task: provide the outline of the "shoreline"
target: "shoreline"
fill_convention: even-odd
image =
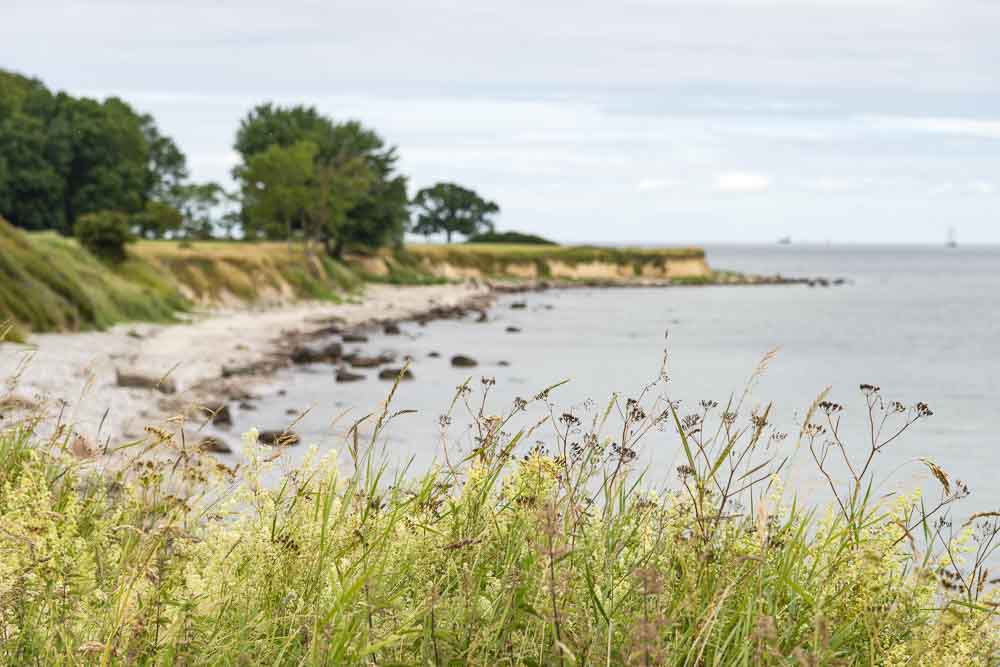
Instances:
[[[285,367],[321,360],[342,364],[348,360],[334,338],[409,321],[421,323],[485,312],[501,295],[570,288],[649,288],[706,286],[672,281],[470,281],[430,286],[398,286],[370,283],[360,301],[334,304],[314,301],[263,307],[224,308],[197,313],[178,324],[125,323],[104,331],[32,334],[25,344],[7,343],[0,347],[0,372],[7,386],[0,394],[0,426],[9,426],[13,419],[39,413],[52,418],[45,422],[70,427],[73,439],[81,438],[86,448],[94,452],[142,438],[146,427],[154,425],[199,441],[211,435],[200,432],[210,423],[226,423],[229,403],[255,399],[255,391]],[[710,285],[838,285],[837,281],[742,276],[743,280]],[[323,339],[327,348],[314,346]]]
[[[308,302],[268,308],[223,309],[196,314],[188,322],[166,325],[142,323],[119,324],[105,331],[93,332],[32,334],[26,344],[6,343],[0,347],[0,373],[6,385],[0,392],[0,426],[8,426],[18,418],[39,414],[52,418],[45,422],[71,426],[73,438],[82,437],[93,452],[141,438],[146,426],[164,424],[197,431],[206,421],[202,407],[248,398],[279,369],[291,365],[293,350],[333,327],[360,329],[384,322],[411,319],[432,319],[452,313],[483,309],[495,298],[490,287],[470,283],[411,287],[368,285],[361,302],[345,303]],[[186,423],[174,418],[184,414]]]

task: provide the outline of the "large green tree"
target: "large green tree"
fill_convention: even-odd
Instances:
[[[331,254],[338,255],[342,247],[349,214],[368,194],[373,175],[365,162],[358,158],[347,159],[337,164],[325,164],[317,161],[318,146],[310,141],[301,141],[288,146],[273,145],[249,158],[247,165],[236,172],[243,186],[242,197],[245,226],[256,235],[274,239],[298,237],[321,243]]]
[[[273,144],[257,153],[251,154],[245,164],[238,167],[235,174],[241,183],[245,230],[252,236],[273,239],[285,239],[303,231],[306,211],[310,205],[311,191],[315,176],[317,146],[311,141],[300,141],[287,146]]]
[[[435,233],[445,232],[449,244],[454,233],[470,236],[484,230],[493,230],[493,223],[491,217],[500,211],[499,206],[494,202],[483,199],[474,191],[453,183],[442,182],[416,192],[413,202],[417,215],[412,232],[428,236]]]
[[[172,140],[160,133],[151,117],[139,114],[123,100],[112,97],[103,101],[74,97],[64,93],[53,94],[39,81],[0,69],[0,214],[16,225],[31,229],[53,229],[69,234],[76,218],[84,214],[108,210],[131,214],[144,213],[149,200],[172,204],[169,193],[188,176],[184,157]]]
[[[241,122],[234,146],[243,159],[233,174],[240,180],[243,197],[243,223],[248,236],[301,235],[321,240],[332,254],[338,255],[349,245],[372,247],[401,242],[408,216],[405,178],[396,172],[397,155],[394,148],[386,145],[378,134],[355,121],[337,123],[310,107],[286,107],[264,104],[253,109]],[[270,188],[286,194],[289,189],[288,177],[280,175],[272,163],[285,160],[295,163],[293,183],[308,183],[304,190],[294,187],[300,206],[289,206],[285,195],[276,198],[283,203],[280,207],[262,206],[259,200]],[[306,176],[300,152],[303,144],[312,145],[312,171]],[[255,163],[255,157],[268,154],[265,164]]]

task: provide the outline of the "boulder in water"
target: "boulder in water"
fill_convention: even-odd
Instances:
[[[476,367],[479,363],[473,358],[463,355],[454,355],[451,360],[451,364],[453,367],[464,368]]]

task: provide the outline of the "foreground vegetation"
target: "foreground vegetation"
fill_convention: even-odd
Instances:
[[[349,429],[340,461],[333,451],[275,479],[270,470],[283,451],[258,446],[254,433],[247,434],[246,457],[237,470],[193,450],[166,431],[151,427],[149,439],[116,452],[120,467],[96,459],[87,443],[64,432],[40,442],[30,419],[0,434],[0,654],[6,664],[645,665],[993,665],[1000,656],[1000,636],[993,621],[997,601],[984,568],[1000,528],[993,513],[953,530],[944,517],[967,490],[927,461],[942,490],[925,499],[916,494],[881,503],[872,496],[872,462],[897,436],[931,415],[925,404],[908,408],[883,399],[875,386],[861,388],[874,429],[870,444],[847,447],[841,441],[841,406],[821,400],[808,412],[799,440],[827,478],[837,501],[827,509],[805,508],[784,497],[778,475],[791,444],[768,423],[769,409],[751,412],[738,400],[721,407],[708,400],[686,417],[650,389],[635,400],[614,399],[601,411],[559,413],[545,390],[496,417],[487,408],[490,379],[475,388],[463,384],[441,426],[468,420],[475,436],[472,451],[445,450],[437,468],[424,475],[391,474],[380,462],[379,437],[403,414],[386,407]],[[640,442],[653,438],[673,441],[683,462],[670,492],[652,493],[634,468]],[[549,416],[540,422],[517,425],[539,410]],[[835,458],[845,483],[834,482]]]

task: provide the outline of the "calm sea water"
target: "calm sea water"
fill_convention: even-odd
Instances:
[[[918,457],[929,457],[972,487],[976,508],[1000,507],[1000,247],[721,246],[707,248],[712,266],[755,273],[848,278],[848,285],[828,289],[799,286],[557,290],[501,299],[485,324],[467,320],[403,325],[404,336],[375,335],[363,348],[368,354],[384,350],[413,357],[414,380],[402,384],[393,402],[396,409],[415,409],[418,413],[398,418],[389,431],[387,446],[391,458],[424,467],[440,452],[441,432],[438,422],[458,384],[471,374],[478,401],[481,375],[497,378],[489,413],[504,413],[515,396],[528,397],[551,383],[570,380],[551,395],[558,408],[583,414],[595,404],[604,405],[613,391],[632,397],[658,375],[665,344],[669,351],[667,394],[690,412],[702,398],[724,402],[741,391],[761,357],[774,347],[780,350],[754,388],[748,407],[773,403],[771,422],[792,434],[782,446],[791,452],[804,412],[817,394],[830,385],[831,399],[844,404],[849,448],[860,456],[865,450],[866,413],[860,383],[880,384],[887,399],[928,402],[935,414],[881,454],[876,465],[887,490],[927,479]],[[376,409],[390,386],[370,372],[363,383],[336,384],[329,365],[283,373],[274,385],[287,393],[261,401],[259,411],[240,413],[236,427],[276,428],[288,423],[287,409],[311,408],[297,428],[307,442],[343,449],[339,436],[348,421]],[[667,481],[680,461],[676,435],[670,429],[648,438],[642,455],[653,476]],[[825,494],[801,451],[790,468],[793,483],[802,492]],[[447,434],[454,447],[469,449],[472,441],[460,411]],[[452,354],[470,355],[481,363],[475,370],[453,369],[448,361]],[[540,430],[532,440],[549,441],[552,431]],[[511,310],[512,301],[527,301],[527,309]],[[331,421],[348,409],[350,415],[331,427]],[[505,333],[507,326],[520,327],[521,333]]]

